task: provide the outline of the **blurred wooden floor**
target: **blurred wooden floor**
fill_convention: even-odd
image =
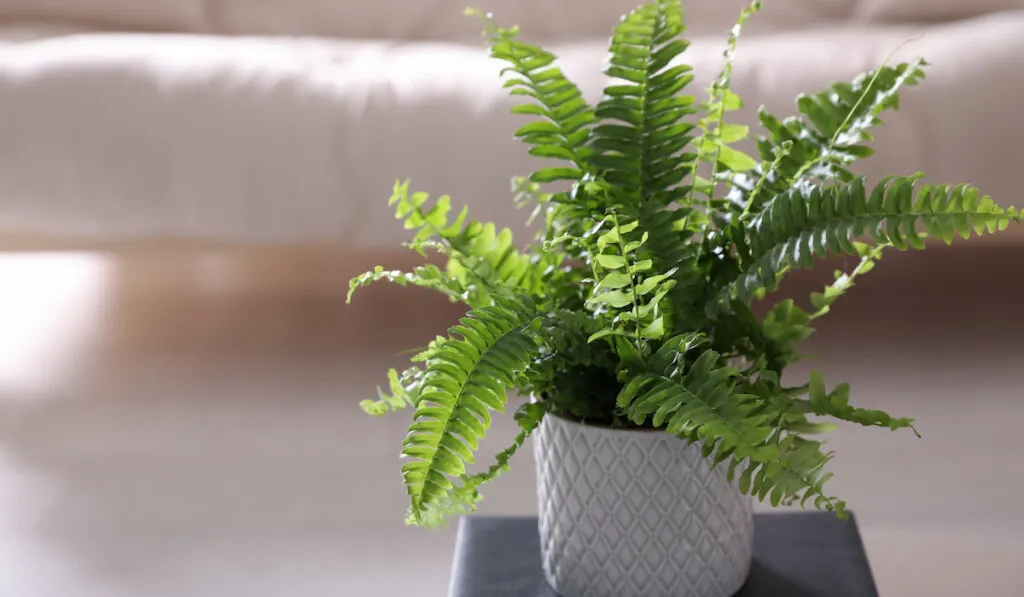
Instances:
[[[459,313],[444,300],[425,293],[383,286],[360,292],[351,307],[343,305],[348,278],[373,263],[334,251],[260,249],[245,251],[141,251],[130,254],[26,253],[0,255],[0,393],[0,595],[7,597],[152,597],[401,594],[444,596],[453,534],[406,529],[400,522],[405,504],[395,458],[406,419],[364,419],[355,404],[382,381],[384,367],[402,362],[398,351],[421,344],[446,327]],[[1021,381],[1024,333],[1024,247],[987,245],[891,255],[825,318],[807,350],[821,356],[813,365],[832,383],[849,379],[859,403],[917,417],[923,436],[844,428],[835,434],[834,488],[858,513],[883,596],[1024,595],[1024,519],[1019,504],[1024,485],[1024,393]],[[533,513],[533,468],[528,455],[487,493],[486,513]],[[829,275],[827,270],[789,281],[786,291],[802,297]],[[512,428],[502,419],[488,445],[498,447]]]

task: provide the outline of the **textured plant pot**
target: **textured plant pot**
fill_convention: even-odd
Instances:
[[[586,426],[561,417],[546,416],[536,435],[540,535],[543,569],[548,583],[563,597],[729,597],[739,591],[748,576],[752,557],[753,523],[751,501],[726,479],[726,466],[712,470],[698,448],[662,432]]]

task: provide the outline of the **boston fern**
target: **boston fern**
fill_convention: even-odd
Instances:
[[[361,406],[373,415],[412,407],[416,413],[402,449],[411,523],[433,525],[476,506],[479,487],[505,470],[509,459],[547,413],[614,428],[657,428],[702,447],[704,455],[737,479],[742,491],[773,503],[809,503],[845,516],[844,503],[825,492],[827,453],[813,436],[831,427],[821,417],[892,429],[912,428],[912,420],[851,406],[847,384],[829,389],[816,373],[802,386],[783,386],[782,371],[798,359],[797,345],[858,276],[868,273],[885,248],[922,249],[928,236],[946,241],[1002,230],[1020,217],[1016,209],[999,207],[971,185],[925,185],[921,173],[869,181],[848,169],[856,159],[870,155],[871,130],[884,110],[899,108],[899,90],[923,80],[923,60],[886,67],[797,100],[798,116],[780,119],[762,108],[757,160],[733,147],[751,133],[725,118],[742,103],[731,87],[731,62],[743,22],[761,7],[757,1],[744,11],[730,36],[723,69],[701,103],[687,93],[692,69],[678,59],[688,46],[679,0],[656,0],[628,13],[613,31],[606,73],[612,80],[594,107],[556,65],[554,54],[518,39],[516,28],[503,29],[481,13],[492,56],[507,63],[503,85],[524,102],[511,111],[533,118],[515,133],[532,154],[555,164],[512,182],[517,203],[531,203],[542,225],[535,243],[520,249],[508,229],[469,220],[466,208],[454,213],[448,196],[434,200],[399,183],[390,201],[413,236],[409,246],[422,254],[435,251],[448,261],[444,267],[427,264],[405,273],[380,268],[353,279],[350,290],[379,280],[434,289],[469,307],[461,322],[416,355],[409,370],[389,372],[389,389]],[[810,309],[784,299],[759,319],[750,304],[767,296],[789,270],[805,268],[829,254],[859,257],[859,265],[810,298]],[[490,468],[471,474],[467,469],[495,413],[506,410],[509,390],[534,397],[514,414],[521,432]],[[567,190],[544,192],[541,185],[557,181]]]

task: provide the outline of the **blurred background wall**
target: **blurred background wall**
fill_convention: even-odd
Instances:
[[[527,232],[510,198],[508,179],[535,166],[511,137],[517,123],[473,23],[454,0],[0,0],[0,384],[0,595],[20,597],[267,595],[445,594],[453,533],[405,529],[397,452],[407,419],[368,419],[356,408],[408,348],[419,346],[452,323],[459,309],[430,294],[384,286],[365,290],[346,308],[347,278],[375,264],[409,268],[417,258],[397,246],[406,237],[385,205],[394,178],[410,176],[414,187],[470,205],[473,214]],[[1021,595],[1024,521],[1019,509],[1022,400],[1021,230],[986,241],[909,255],[896,251],[834,308],[806,349],[819,357],[803,365],[852,382],[856,400],[918,418],[923,437],[843,428],[834,436],[836,489],[857,513],[883,595]],[[1024,84],[1024,4],[1015,0],[776,0],[755,18],[741,44],[733,81],[747,103],[737,120],[754,125],[759,104],[789,115],[795,97],[893,60],[923,55],[932,63],[926,84],[906,92],[901,110],[877,133],[877,154],[860,167],[869,177],[926,170],[935,182],[972,181],[1005,205],[1016,203],[1024,121],[1016,107]],[[600,94],[606,33],[633,0],[495,0],[476,3],[553,49],[590,99]],[[725,35],[743,3],[733,0],[688,0],[695,95],[700,95],[718,69]],[[526,453],[487,494],[485,513],[530,514],[535,510],[532,463]],[[848,261],[838,259],[790,278],[779,296],[805,297]],[[512,427],[499,418],[491,446],[500,446]]]

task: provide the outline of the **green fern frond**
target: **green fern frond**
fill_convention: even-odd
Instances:
[[[491,411],[504,411],[507,389],[514,386],[515,372],[523,370],[536,352],[537,346],[527,333],[537,318],[527,298],[499,298],[495,305],[473,310],[449,331],[451,338],[440,346],[427,364],[410,433],[403,444],[402,456],[413,459],[402,467],[403,475],[411,501],[410,518],[417,522],[428,509],[455,489],[452,480],[466,473],[465,465],[474,461],[473,453],[491,421]]]
[[[636,220],[624,223],[615,214],[606,218],[608,229],[597,237],[592,266],[596,283],[588,304],[598,313],[614,313],[611,324],[589,338],[590,342],[609,337],[629,338],[635,343],[637,359],[645,357],[644,340],[662,340],[670,331],[670,311],[665,308],[665,299],[675,284],[673,279],[674,269],[658,274],[652,272],[653,262],[649,259],[638,259],[637,255],[650,238],[645,230],[638,239],[634,233],[641,224]]]
[[[542,192],[540,183],[533,182],[526,177],[514,177],[511,181],[511,189],[514,205],[519,209],[534,206],[526,220],[526,225],[532,225],[538,217],[544,215],[544,228],[537,233],[536,240],[543,241],[553,238],[555,234],[555,207],[552,201],[553,194]]]
[[[651,259],[654,264],[654,271],[664,272],[674,270],[671,278],[674,284],[670,291],[669,296],[674,322],[682,329],[701,329],[707,322],[699,298],[705,295],[707,284],[699,265],[701,247],[694,240],[707,223],[707,216],[701,211],[692,207],[662,206],[649,202],[641,206],[638,217],[641,229],[649,234],[649,240],[640,255],[641,259]]]
[[[560,256],[547,254],[537,259],[516,249],[512,232],[507,228],[498,229],[493,223],[470,222],[452,241],[452,245],[457,248],[457,252],[447,265],[447,273],[456,279],[488,286],[491,291],[500,288],[510,288],[535,296],[542,292],[548,279],[555,274],[560,263]]]
[[[851,82],[836,83],[828,89],[812,95],[801,95],[796,105],[801,115],[782,120],[763,108],[759,112],[759,119],[768,136],[759,137],[757,143],[762,160],[777,161],[769,171],[762,167],[755,171],[753,180],[770,191],[762,197],[777,195],[794,186],[806,185],[809,181],[834,179],[850,181],[854,175],[846,168],[856,160],[874,154],[873,149],[866,144],[874,140],[867,130],[881,124],[880,114],[887,109],[898,110],[900,103],[900,92],[903,88],[918,85],[924,78],[925,60],[919,59],[894,66],[887,65],[859,76]],[[741,180],[738,191],[748,211],[760,211],[758,193],[744,194],[741,187],[750,185]],[[787,154],[778,160],[778,148],[784,144],[788,146]]]
[[[466,473],[460,477],[461,484],[437,501],[427,506],[418,519],[410,520],[412,523],[432,528],[443,526],[449,517],[473,512],[482,499],[479,489],[482,485],[492,481],[508,470],[510,460],[523,445],[540,424],[547,411],[546,405],[538,403],[528,403],[521,406],[513,417],[520,430],[513,439],[512,444],[497,454],[494,462],[486,471],[470,475]]]
[[[741,12],[727,40],[722,70],[709,88],[709,99],[701,105],[703,116],[698,120],[699,134],[694,141],[696,153],[691,161],[689,195],[684,204],[692,209],[699,193],[706,197],[706,214],[699,223],[692,214],[686,216],[682,223],[682,230],[686,235],[692,230],[700,234],[700,242],[684,242],[676,239],[675,244],[683,244],[682,248],[665,247],[667,251],[684,257],[676,275],[677,286],[672,297],[677,317],[695,327],[706,327],[711,319],[717,316],[716,309],[710,309],[695,297],[704,296],[708,286],[702,275],[709,260],[714,263],[713,267],[721,267],[728,258],[727,253],[715,254],[708,250],[715,232],[710,223],[721,229],[729,227],[724,213],[732,210],[731,203],[715,198],[717,184],[722,181],[726,182],[756,166],[758,162],[732,146],[747,137],[749,130],[746,126],[725,123],[725,113],[742,109],[742,100],[732,89],[733,64],[741,31],[747,20],[762,8],[761,0],[755,0]],[[711,167],[707,179],[700,176],[701,164]]]
[[[347,296],[345,302],[350,303],[355,292],[360,288],[381,280],[397,284],[404,287],[411,285],[426,288],[440,292],[454,301],[470,304],[470,297],[462,283],[458,279],[447,276],[436,265],[429,264],[421,266],[417,266],[411,273],[394,270],[386,270],[381,266],[375,267],[373,271],[362,274],[351,279]]]
[[[537,258],[517,250],[511,230],[507,228],[498,229],[494,224],[468,220],[468,209],[464,207],[454,221],[450,220],[451,200],[444,195],[430,206],[428,194],[420,192],[409,194],[408,181],[395,183],[389,205],[394,206],[396,218],[402,220],[405,229],[417,231],[410,247],[424,254],[426,248],[432,248],[449,257],[445,273],[438,277],[438,272],[429,269],[417,270],[413,279],[405,277],[406,283],[413,283],[442,291],[473,307],[489,305],[492,293],[509,289],[535,296],[543,290],[550,277],[557,273],[562,258],[555,254],[544,254]],[[356,278],[352,282],[356,287],[375,279],[387,279],[400,283],[403,276],[378,276],[376,271]]]
[[[597,316],[587,311],[560,309],[547,314],[534,335],[539,347],[537,356],[527,368],[518,387],[520,392],[544,399],[553,412],[580,420],[597,421],[614,425],[619,418],[613,411],[616,391],[608,387],[617,384],[614,373],[619,363],[619,358],[613,346],[603,342],[588,342],[592,335],[607,327],[609,317]]]
[[[917,85],[926,77],[922,67],[926,65],[923,59],[916,60],[894,66],[884,66],[872,72],[863,74],[851,83],[836,83],[828,90],[811,95],[800,96],[797,101],[798,109],[813,127],[813,135],[806,137],[819,145],[819,162],[829,162],[839,168],[861,157],[866,157],[872,153],[869,149],[859,145],[873,140],[867,129],[883,124],[878,115],[886,109],[898,110],[900,103],[900,91],[905,87]]]
[[[417,231],[410,246],[419,249],[419,244],[434,239],[450,242],[461,230],[465,223],[468,213],[468,206],[463,208],[454,222],[449,222],[449,213],[452,207],[450,196],[443,195],[428,208],[429,194],[422,192],[409,193],[409,180],[395,182],[388,205],[394,208],[396,219],[401,220],[405,229]]]
[[[844,502],[824,492],[824,485],[833,475],[824,471],[825,465],[832,459],[832,454],[823,451],[821,442],[807,440],[803,435],[813,435],[833,430],[835,425],[809,421],[798,397],[807,393],[809,387],[787,388],[781,386],[778,373],[764,368],[766,360],[762,357],[743,373],[756,377],[743,380],[739,389],[758,396],[761,404],[754,414],[766,418],[775,430],[767,442],[773,455],[771,459],[761,462],[731,460],[728,470],[728,478],[734,481],[737,469],[743,469],[738,481],[740,490],[762,500],[769,498],[772,505],[800,503],[802,507],[811,499],[817,508],[832,511],[840,518],[847,518]]]
[[[868,196],[863,176],[848,184],[828,187],[795,188],[772,199],[746,226],[751,258],[741,275],[727,286],[726,291],[746,301],[760,288],[775,290],[780,272],[789,267],[809,267],[818,258],[829,254],[857,254],[855,240],[867,234],[874,243],[892,246],[900,250],[925,248],[919,225],[930,235],[951,243],[957,234],[964,238],[1005,229],[1013,221],[1020,221],[1016,208],[1003,209],[972,186],[924,185],[914,193],[914,185],[923,175],[917,174],[910,177],[889,177],[878,184]]]
[[[691,336],[682,336],[668,341],[652,360],[653,370],[638,372],[618,396],[618,405],[627,411],[633,422],[639,425],[649,421],[655,428],[665,428],[669,433],[693,441],[706,440],[705,447],[713,449],[715,453],[740,460],[751,459],[756,462],[770,461],[774,451],[765,443],[773,431],[765,417],[751,416],[758,406],[756,396],[734,393],[738,370],[720,362],[720,355],[712,350],[705,351],[689,365],[685,359],[685,349],[694,342]]]
[[[815,310],[810,312],[798,307],[792,299],[785,299],[775,304],[766,315],[760,325],[766,344],[760,347],[767,359],[769,369],[777,371],[799,360],[798,345],[813,333],[812,321],[829,313],[833,304],[853,286],[857,278],[870,272],[881,255],[885,246],[873,247],[863,243],[855,242],[854,247],[861,259],[857,266],[849,272],[835,271],[834,282],[826,287],[821,293],[815,292],[811,294],[811,302]],[[763,298],[763,288],[753,298]],[[752,335],[754,330],[744,330],[745,334]]]
[[[615,29],[610,43],[608,67],[604,73],[616,81],[607,87],[595,113],[601,121],[594,129],[590,145],[594,152],[589,161],[615,189],[613,196],[616,205],[637,207],[648,200],[665,206],[686,196],[686,189],[678,187],[688,172],[688,162],[681,153],[691,140],[692,123],[682,122],[683,117],[696,113],[693,96],[679,95],[692,79],[689,66],[673,63],[690,45],[680,36],[684,30],[681,3],[677,0],[658,0],[639,7],[624,17]]]
[[[651,425],[692,442],[702,441],[704,457],[712,458],[715,465],[728,460],[730,480],[738,469],[744,468],[739,480],[740,490],[777,505],[798,500],[814,500],[817,507],[845,516],[845,503],[823,493],[824,483],[832,476],[823,470],[831,456],[820,451],[820,443],[807,440],[795,435],[784,436],[779,433],[777,423],[757,395],[736,393],[737,370],[721,363],[721,355],[708,349],[689,365],[685,354],[700,345],[692,335],[668,341],[652,361],[665,369],[634,376],[618,397],[618,405],[627,410],[634,423],[643,424],[650,418]]]
[[[796,435],[788,435],[777,443],[778,457],[772,461],[749,466],[739,478],[740,490],[763,500],[769,497],[771,505],[790,504],[798,501],[802,507],[812,499],[816,508],[832,512],[841,519],[848,519],[845,502],[824,492],[824,484],[834,476],[823,469],[832,458],[832,454],[823,452],[820,442],[808,440]]]
[[[732,89],[733,64],[741,31],[747,20],[762,8],[762,0],[755,0],[741,12],[735,25],[729,35],[724,53],[724,64],[721,72],[711,86],[709,101],[703,106],[705,115],[698,123],[701,133],[696,142],[697,160],[694,165],[692,175],[697,178],[697,165],[702,162],[711,163],[711,174],[707,184],[693,186],[694,191],[703,189],[710,198],[713,194],[719,168],[735,173],[742,173],[752,169],[758,165],[757,161],[731,146],[733,144],[746,138],[749,132],[749,127],[724,123],[725,112],[742,109],[742,100]]]
[[[503,84],[515,96],[524,96],[534,101],[514,107],[512,113],[540,117],[540,119],[520,127],[515,134],[518,139],[531,146],[529,153],[535,156],[570,162],[567,166],[546,168],[533,173],[529,178],[535,182],[551,182],[557,180],[580,180],[586,171],[587,158],[591,152],[585,147],[590,134],[589,126],[595,119],[593,108],[586,102],[577,86],[566,78],[561,69],[554,65],[556,58],[550,51],[518,40],[518,28],[503,28],[497,25],[489,15],[474,9],[468,9],[465,14],[483,19],[492,57],[506,62],[509,66],[502,71],[502,75],[510,75]]]
[[[822,376],[816,372],[811,372],[808,389],[809,397],[807,404],[808,412],[821,416],[827,416],[865,426],[874,426],[887,428],[891,430],[912,429],[916,435],[917,431],[913,426],[914,420],[909,418],[897,418],[879,410],[856,408],[849,404],[850,396],[850,386],[845,383],[839,385],[831,392],[827,392]]]
[[[418,401],[418,395],[424,374],[423,370],[419,367],[411,367],[400,374],[394,369],[389,369],[388,374],[389,388],[387,392],[378,387],[378,400],[364,400],[360,402],[360,407],[368,414],[375,416],[382,416],[390,412],[402,410],[410,406],[415,406]]]
[[[614,369],[616,363],[613,351],[592,345],[593,336],[606,328],[609,322],[605,316],[596,316],[584,310],[572,310],[560,309],[547,314],[535,335],[539,346],[538,356],[527,370],[528,377],[526,390],[533,395],[545,395],[550,388],[547,383],[557,376],[558,371],[570,368],[597,366]]]
[[[834,272],[834,282],[827,286],[822,293],[811,293],[811,303],[816,310],[808,317],[812,320],[817,319],[829,313],[833,304],[851,288],[853,287],[857,278],[868,273],[873,270],[877,261],[881,259],[882,253],[886,245],[872,247],[864,243],[854,242],[854,249],[861,258],[857,266],[848,273],[840,271]]]
[[[785,299],[775,304],[762,321],[763,333],[768,345],[765,351],[769,370],[778,371],[800,360],[800,356],[797,350],[797,346],[812,335],[814,329],[811,324],[811,317],[805,310],[797,306],[792,299]]]

